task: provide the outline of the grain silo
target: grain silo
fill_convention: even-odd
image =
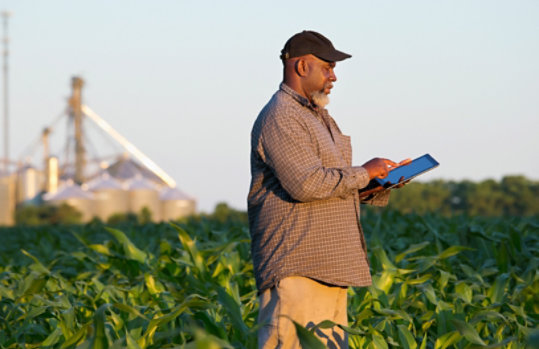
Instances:
[[[53,203],[65,202],[77,208],[84,216],[84,220],[88,221],[95,215],[104,220],[108,220],[113,213],[130,213],[140,214],[145,207],[150,211],[152,221],[162,221],[162,209],[167,211],[167,218],[188,214],[194,210],[194,200],[182,196],[166,195],[164,205],[159,199],[159,191],[163,188],[174,188],[176,184],[174,180],[152,160],[113,128],[108,122],[82,103],[82,95],[83,79],[74,76],[71,82],[72,90],[65,113],[60,116],[68,118],[68,128],[66,145],[62,152],[65,156],[58,158],[50,156],[50,144],[49,139],[54,133],[54,124],[44,128],[40,142],[34,143],[43,145],[43,170],[39,171],[28,165],[20,170],[15,184],[17,203],[23,202],[41,205],[43,200]],[[123,154],[110,155],[103,158],[102,154],[109,154],[110,149],[98,149],[95,143],[90,146],[85,145],[92,140],[91,132],[103,132],[114,141],[114,146],[121,145]],[[99,178],[91,182],[91,194],[72,184],[57,187],[60,181],[68,179],[85,186],[89,178]],[[87,128],[86,123],[92,121],[97,128]],[[32,159],[35,154],[32,147],[30,155],[24,158]],[[101,178],[102,172],[107,172],[111,178]],[[92,154],[88,150],[99,150]],[[119,184],[126,186],[122,191]],[[96,144],[101,148],[104,142]]]
[[[159,197],[158,189],[154,183],[147,179],[139,175],[128,182],[129,202],[129,211],[136,214],[140,213],[142,209],[146,207],[151,213],[151,217],[152,221],[161,221],[161,207]]]
[[[49,193],[53,193],[57,191],[59,183],[59,162],[57,157],[52,156],[47,158],[46,162],[45,171],[45,190]]]
[[[17,193],[17,203],[24,202],[30,200],[34,198],[41,192],[42,188],[42,173],[33,167],[29,165],[22,167],[18,172],[16,189]]]
[[[9,226],[14,224],[15,202],[16,201],[15,194],[15,176],[12,174],[0,174],[0,226]]]
[[[162,191],[160,196],[162,207],[162,220],[173,220],[188,216],[194,214],[196,209],[196,204],[195,200],[179,190],[180,189],[167,187]]]
[[[60,205],[65,203],[73,207],[78,211],[82,213],[82,222],[89,222],[94,217],[93,206],[93,201],[94,197],[92,193],[88,192],[72,181],[69,181],[58,188],[58,190],[54,193],[49,193],[44,195],[43,198],[45,201],[54,205]]]
[[[128,192],[120,182],[112,177],[107,173],[103,173],[101,176],[88,183],[89,191],[93,193],[94,197],[94,214],[103,221],[107,221],[113,214],[129,212],[129,196]]]

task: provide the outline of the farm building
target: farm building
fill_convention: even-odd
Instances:
[[[196,200],[177,188],[175,181],[156,164],[116,131],[103,119],[81,102],[81,91],[84,83],[81,78],[75,76],[72,80],[72,93],[66,113],[69,128],[63,150],[64,158],[50,155],[50,135],[54,132],[54,127],[45,127],[39,143],[41,150],[41,164],[34,164],[26,160],[14,164],[4,160],[4,169],[0,170],[0,226],[13,225],[16,207],[22,205],[57,205],[68,204],[81,213],[83,222],[88,222],[95,217],[105,221],[117,214],[139,213],[143,210],[150,211],[152,221],[173,220],[196,213]],[[100,158],[88,152],[94,146],[88,146],[88,133],[85,128],[90,122],[94,129],[116,146],[115,154]],[[16,168],[9,172],[9,166]]]

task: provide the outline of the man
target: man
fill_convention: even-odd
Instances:
[[[291,37],[284,46],[281,56],[284,67],[284,77],[279,89],[260,113],[254,125],[251,136],[251,167],[252,179],[248,200],[248,208],[255,276],[260,296],[259,323],[265,324],[259,332],[259,348],[300,348],[292,319],[307,328],[327,319],[347,326],[347,286],[369,286],[371,282],[365,242],[359,221],[360,213],[360,189],[365,188],[373,177],[386,177],[389,169],[399,165],[387,159],[375,158],[360,166],[351,166],[351,139],[342,133],[325,108],[333,83],[337,80],[334,71],[336,63],[352,56],[335,49],[327,37],[312,31],[304,31]],[[318,331],[317,335],[331,348],[348,348],[347,335],[336,326],[332,329]],[[381,191],[370,194],[369,204],[386,205],[390,193]]]

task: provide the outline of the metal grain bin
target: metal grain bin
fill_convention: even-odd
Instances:
[[[152,221],[161,221],[161,204],[159,198],[158,188],[149,180],[140,176],[138,176],[128,182],[129,207],[129,211],[138,215],[144,207],[150,209]]]
[[[15,196],[15,176],[12,174],[9,175],[5,174],[0,174],[0,226],[9,226],[14,225],[15,221],[14,218],[16,197]]]
[[[89,191],[94,194],[94,214],[103,221],[107,221],[113,214],[129,212],[129,193],[119,181],[111,177],[106,173],[89,183],[88,184]]]
[[[161,193],[160,198],[162,206],[162,220],[175,220],[187,216],[194,214],[196,210],[196,201],[178,189],[169,187],[164,189]]]
[[[22,168],[18,171],[16,192],[17,190],[17,203],[18,203],[33,199],[35,197],[42,191],[42,174],[32,166],[27,165]]]
[[[59,205],[63,203],[66,203],[82,213],[82,222],[89,222],[94,216],[93,204],[94,198],[93,194],[83,189],[78,185],[69,180],[68,182],[59,187],[56,193],[49,193],[44,195],[43,198],[45,201],[54,205]]]
[[[46,192],[53,193],[57,191],[59,183],[59,161],[57,157],[52,156],[47,159],[45,174],[45,188]]]

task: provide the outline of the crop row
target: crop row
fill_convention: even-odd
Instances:
[[[193,219],[177,224],[127,225],[110,229],[98,224],[75,227],[8,228],[0,230],[0,348],[256,348],[258,302],[251,261],[248,228],[244,222]],[[372,287],[349,289],[349,331],[351,348],[463,348],[474,346],[519,348],[537,340],[537,324],[539,309],[539,223],[537,219],[474,219],[408,215],[387,211],[382,214],[371,214],[363,219],[368,241],[373,280]],[[298,332],[306,346],[315,348],[319,345],[310,330],[298,327]],[[325,321],[319,326],[326,327],[336,325]]]

